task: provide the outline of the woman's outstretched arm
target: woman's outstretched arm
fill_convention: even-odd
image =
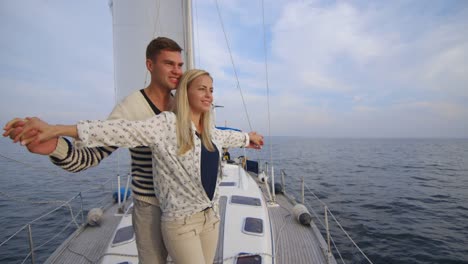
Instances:
[[[262,135],[255,132],[246,133],[230,130],[221,130],[215,128],[213,132],[215,137],[222,142],[223,147],[246,147],[256,149],[261,149],[264,143]]]
[[[14,143],[20,141],[22,145],[28,145],[34,142],[43,142],[50,139],[55,138],[59,136],[65,136],[74,138],[78,140],[78,131],[76,125],[51,125],[43,121],[36,117],[28,117],[24,119],[16,118],[10,121],[6,124],[4,128],[5,132],[4,135],[8,135],[10,130],[14,127],[15,123],[21,122],[25,122],[22,132],[17,135],[13,140]]]
[[[173,113],[165,112],[161,114],[150,118],[146,120],[130,121],[121,119],[101,121],[97,120],[93,121],[81,121],[76,125],[67,126],[65,125],[51,125],[37,118],[28,118],[23,120],[27,123],[23,126],[23,131],[14,139],[14,143],[20,141],[24,145],[47,140],[59,136],[63,136],[72,137],[79,140],[77,146],[84,147],[111,146],[126,147],[149,146],[163,142],[163,138],[167,137],[174,131],[175,123],[175,117]],[[24,121],[20,119],[13,119],[4,127],[5,135],[15,122]]]

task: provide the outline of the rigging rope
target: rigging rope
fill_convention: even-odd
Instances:
[[[159,17],[160,13],[160,1],[156,1],[157,3],[157,5],[155,11],[156,14],[155,21],[153,21],[153,30],[152,37],[153,39],[156,35],[156,28],[160,23]],[[147,87],[148,71],[149,70],[145,70],[144,85],[143,87],[145,88]]]
[[[236,85],[240,93],[243,105],[244,111],[246,116],[250,131],[254,131],[253,128],[247,108],[246,104],[240,84],[239,79],[237,72],[229,43],[225,29],[223,21],[220,10],[219,5],[217,0],[215,0],[217,11],[221,26],[225,39],[226,44],[230,57],[231,64],[233,69],[236,81]],[[254,155],[254,159],[258,161],[260,160],[258,151],[255,151],[253,155]],[[246,153],[245,155],[245,147],[244,149],[244,155],[247,159]]]
[[[271,132],[271,128],[270,107],[270,98],[269,87],[268,62],[267,57],[266,36],[265,23],[264,6],[264,2],[263,0],[261,1],[262,5],[262,15],[263,35],[264,50],[265,62],[265,74],[267,93],[267,104],[268,124],[268,130],[269,146],[270,162],[271,166],[273,166],[272,153],[272,147]]]
[[[253,130],[250,119],[247,109],[242,90],[240,86],[239,80],[234,61],[229,43],[226,32],[225,31],[224,24],[222,19],[221,14],[217,0],[215,0],[217,10],[220,21],[221,26],[223,31],[226,43],[229,53],[231,62],[235,76],[236,80],[237,87],[239,90],[242,100],[244,109],[247,119],[249,125],[250,131],[254,131]]]
[[[198,26],[198,13],[197,4],[196,4],[192,6],[196,7],[195,8],[195,19],[196,25],[195,30],[196,28],[197,44],[198,49],[197,54],[198,60],[198,64],[197,64],[195,60],[195,62],[194,64],[199,66],[197,67],[201,68],[201,63],[200,56],[201,58],[200,45],[200,40]]]
[[[11,158],[0,153],[0,157],[1,157],[7,160],[19,163],[27,166],[28,167],[35,169],[39,169],[47,171],[52,172],[56,175],[59,175],[58,171],[56,170],[51,169],[33,165],[29,163],[24,162],[13,158]]]

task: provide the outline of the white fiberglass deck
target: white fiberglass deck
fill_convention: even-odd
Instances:
[[[226,164],[224,169],[223,186],[220,186],[220,203],[221,227],[215,263],[236,263],[236,257],[241,253],[256,255],[261,257],[262,264],[274,262],[278,264],[305,263],[327,263],[324,252],[325,242],[313,223],[309,226],[304,226],[298,223],[292,213],[292,205],[284,195],[276,195],[277,206],[268,205],[264,185],[256,183],[256,178],[252,177],[237,165]],[[138,263],[136,256],[137,252],[134,241],[119,246],[108,248],[117,228],[131,225],[131,214],[124,217],[115,214],[118,206],[115,205],[106,210],[100,227],[83,227],[76,232],[56,250],[45,263],[118,263],[126,261],[134,264]],[[262,233],[249,233],[242,229],[247,217],[256,219],[263,223]],[[260,199],[261,206],[255,205],[244,205],[233,202],[233,196],[256,198]],[[329,263],[336,263],[335,259],[332,257]]]

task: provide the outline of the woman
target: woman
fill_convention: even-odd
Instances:
[[[23,145],[59,136],[69,136],[77,139],[76,144],[90,147],[108,145],[124,147],[150,146],[153,154],[154,180],[155,191],[161,204],[163,238],[169,253],[176,263],[213,263],[217,244],[219,226],[218,203],[218,188],[221,177],[221,148],[226,147],[246,147],[259,148],[263,145],[263,137],[255,132],[245,133],[215,129],[211,121],[211,108],[213,100],[213,81],[208,72],[201,70],[189,70],[181,77],[175,98],[174,112],[164,112],[145,121],[112,120],[108,121],[83,121],[71,126],[58,125],[52,126],[36,118],[28,118],[23,131],[17,138],[37,130],[37,136],[21,141]],[[13,120],[5,126],[6,131],[17,120]]]

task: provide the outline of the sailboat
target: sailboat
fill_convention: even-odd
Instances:
[[[331,242],[328,231],[325,239],[306,208],[284,190],[284,171],[281,171],[282,185],[275,185],[275,172],[273,167],[245,159],[246,155],[223,164],[222,181],[220,185],[220,233],[214,263],[249,263],[253,264],[286,263],[336,263],[331,247]],[[109,4],[111,9],[113,22],[114,65],[116,101],[120,101],[134,89],[145,87],[149,79],[144,63],[144,51],[148,42],[158,36],[165,36],[175,40],[182,47],[186,70],[194,67],[191,2],[187,0],[111,0]],[[117,203],[106,206],[97,226],[83,224],[49,256],[45,263],[97,263],[110,264],[139,263],[132,223],[132,203],[131,198],[127,200],[128,184],[124,193],[118,192]],[[34,253],[31,246],[30,258],[34,264]],[[168,263],[172,263],[169,256]]]

